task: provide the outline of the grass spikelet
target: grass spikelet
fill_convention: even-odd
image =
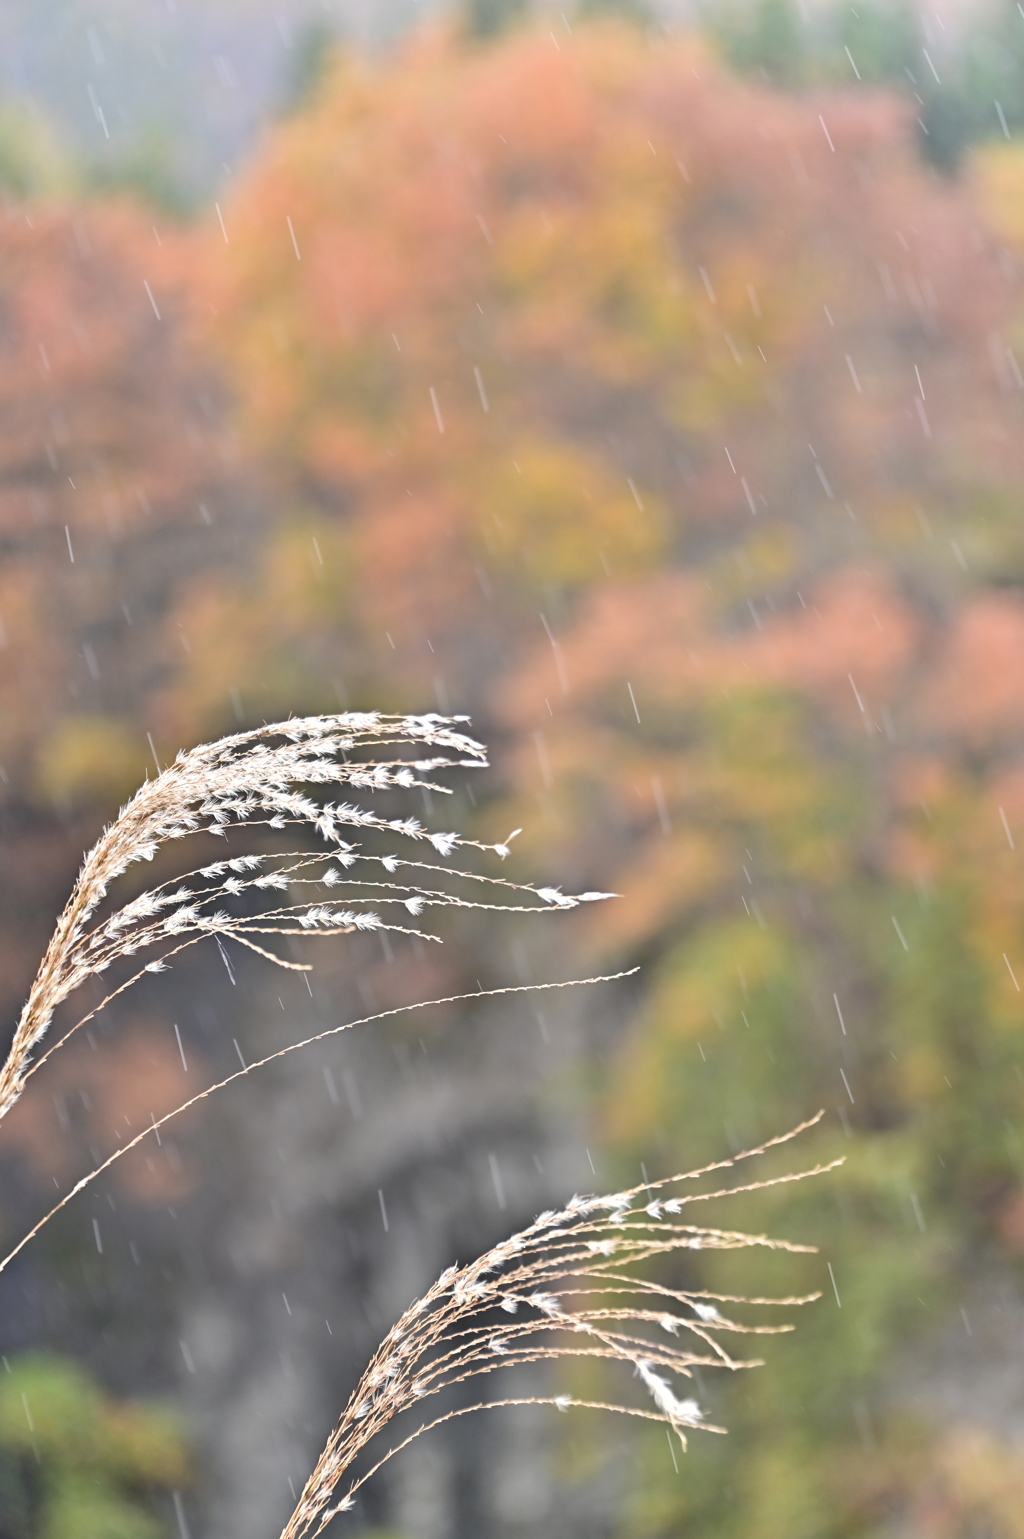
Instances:
[[[275,952],[267,938],[399,930],[432,940],[438,937],[408,923],[440,908],[559,908],[605,896],[591,892],[574,899],[438,864],[465,846],[506,857],[509,842],[489,846],[451,831],[430,832],[415,817],[389,818],[349,798],[349,793],[420,789],[451,794],[434,776],[446,767],[485,767],[485,749],[459,729],[465,718],[346,713],[285,721],[227,737],[179,754],[174,763],[140,788],[88,853],[32,985],[0,1076],[0,1119],[7,1113],[47,1054],[33,1058],[60,1004],[80,986],[122,960],[155,952],[65,1034],[63,1040],[146,971],[163,971],[168,956],[204,938],[233,941],[286,969],[305,967]],[[151,860],[164,845],[197,833],[225,838],[235,825],[279,831],[296,826],[319,837],[321,851],[231,855],[152,888],[112,911],[106,901],[112,884],[136,863]],[[328,800],[324,793],[343,787],[345,800]],[[394,849],[379,851],[381,838],[393,841]],[[369,834],[377,841],[372,849],[360,843]]]
[[[707,1420],[698,1400],[675,1389],[675,1378],[690,1379],[694,1368],[737,1370],[758,1366],[758,1360],[734,1356],[721,1337],[788,1332],[791,1324],[750,1324],[733,1318],[729,1305],[801,1305],[821,1296],[747,1299],[673,1289],[643,1274],[643,1264],[678,1251],[759,1247],[803,1253],[815,1248],[759,1235],[702,1226],[688,1211],[693,1205],[740,1192],[752,1192],[818,1174],[841,1162],[707,1192],[686,1191],[684,1184],[761,1154],[816,1124],[822,1113],[771,1143],[699,1170],[606,1196],[575,1198],[559,1212],[548,1212],[468,1265],[449,1268],[424,1296],[410,1306],[376,1351],[332,1433],[279,1539],[313,1539],[338,1513],[351,1510],[359,1489],[385,1462],[423,1432],[466,1413],[507,1405],[552,1405],[562,1411],[581,1406],[664,1423],[686,1449],[687,1430],[725,1431]],[[632,1403],[580,1400],[566,1394],[485,1400],[431,1417],[421,1406],[442,1391],[506,1367],[568,1358],[604,1359],[631,1367],[640,1392]],[[398,1416],[414,1424],[356,1477],[350,1472],[358,1457]]]

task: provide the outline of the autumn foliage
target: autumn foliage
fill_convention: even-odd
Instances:
[[[734,79],[695,41],[597,22],[557,36],[531,27],[484,46],[437,28],[378,65],[339,57],[310,106],[275,129],[211,218],[156,239],[147,216],[123,206],[4,215],[3,435],[0,750],[11,795],[43,827],[58,807],[109,811],[130,767],[233,723],[343,704],[470,710],[481,734],[504,744],[502,795],[477,813],[483,838],[522,824],[522,868],[623,895],[576,925],[573,961],[645,965],[594,1115],[615,1157],[672,1169],[760,1139],[827,1104],[827,1152],[850,1156],[832,1190],[791,1200],[832,1260],[842,1310],[830,1303],[726,1414],[734,1433],[675,1477],[656,1438],[621,1531],[772,1538],[870,1533],[897,1515],[938,1539],[981,1514],[993,1535],[1017,1535],[1008,1486],[1017,1456],[985,1428],[936,1426],[886,1387],[895,1344],[912,1353],[921,1296],[952,1315],[981,1254],[1009,1266],[1024,1244],[1020,1126],[1024,1103],[1024,601],[1024,341],[1019,149],[982,150],[956,182],[921,166],[908,102],[870,89],[789,96]],[[724,1289],[728,1264],[709,1261],[706,1275]]]

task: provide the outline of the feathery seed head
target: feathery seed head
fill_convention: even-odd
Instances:
[[[403,1353],[372,1364],[337,1425],[281,1539],[311,1539],[331,1502],[336,1484],[369,1442],[398,1411],[446,1389],[509,1367],[574,1357],[627,1366],[641,1382],[648,1398],[640,1404],[579,1400],[565,1393],[516,1399],[487,1398],[480,1405],[550,1404],[560,1411],[589,1404],[666,1424],[685,1448],[685,1430],[723,1431],[709,1424],[697,1400],[677,1393],[672,1377],[715,1367],[737,1370],[757,1365],[730,1355],[716,1333],[726,1331],[763,1332],[786,1328],[722,1320],[715,1306],[645,1277],[640,1267],[651,1257],[685,1249],[701,1238],[731,1247],[762,1246],[780,1250],[805,1250],[804,1246],[707,1228],[697,1233],[665,1219],[668,1202],[661,1194],[694,1177],[679,1176],[599,1198],[574,1199],[559,1213],[544,1214],[528,1228],[464,1267],[452,1267],[402,1316]],[[461,1407],[420,1421],[398,1446],[467,1408]],[[349,1499],[396,1449],[392,1447],[346,1488]],[[762,1153],[780,1139],[692,1174],[700,1176]],[[769,1177],[741,1189],[751,1190],[817,1174],[817,1168],[791,1176]],[[678,1205],[730,1195],[729,1189],[670,1199]],[[645,1221],[624,1226],[628,1213]],[[777,1303],[802,1304],[809,1298],[791,1298]],[[507,1317],[496,1330],[496,1308]],[[520,1303],[533,1307],[518,1317]]]
[[[323,793],[347,786],[377,796],[393,789],[448,789],[424,778],[446,768],[485,765],[485,750],[461,729],[465,718],[430,714],[404,717],[368,712],[296,719],[243,732],[179,753],[170,766],[143,784],[89,852],[33,984],[0,1075],[0,1118],[11,1108],[32,1070],[33,1050],[49,1028],[55,1010],[81,983],[148,948],[179,949],[215,932],[289,968],[298,965],[267,948],[265,937],[403,929],[363,906],[368,883],[344,874],[361,860],[377,860],[392,875],[401,858],[391,851],[364,853],[346,837],[353,832],[430,845],[445,862],[457,848],[493,853],[496,847],[451,831],[430,833],[415,816],[387,816],[360,802],[326,799]],[[194,874],[193,886],[156,886],[89,927],[113,882],[140,861],[151,862],[165,844],[198,833],[224,837],[234,824],[275,831],[297,828],[330,844],[335,862],[318,880],[327,888],[347,888],[343,905],[334,909],[315,902],[241,914],[216,907],[216,899],[287,893],[295,876],[309,883],[309,852],[282,856],[259,850],[203,864]],[[436,866],[411,858],[403,861],[413,879],[384,900],[402,903],[417,918],[431,905],[525,908],[551,902],[567,908],[574,900],[467,871],[451,871],[462,894],[436,890]],[[163,970],[159,957],[146,961],[139,972]]]

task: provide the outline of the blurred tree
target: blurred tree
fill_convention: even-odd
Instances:
[[[301,25],[293,42],[288,76],[282,96],[281,107],[283,112],[289,113],[308,105],[329,70],[332,51],[338,46],[338,33],[325,19],[315,17]]]
[[[958,171],[971,144],[1010,136],[1024,124],[1024,19],[1015,0],[997,0],[993,6],[972,7],[958,19],[955,44],[943,46],[942,38],[927,43],[918,10],[906,0],[884,3],[874,0],[798,12],[789,0],[737,0],[705,10],[704,25],[725,58],[738,70],[758,73],[776,85],[800,88],[812,83],[888,84],[915,103],[919,127],[918,147],[924,159],[949,175]]]
[[[577,13],[581,18],[599,18],[603,16],[615,16],[636,23],[649,24],[654,18],[651,8],[644,0],[578,0]]]
[[[110,161],[97,161],[82,168],[81,177],[87,188],[101,197],[129,193],[155,211],[181,218],[195,206],[195,191],[188,187],[176,163],[177,156],[165,130],[152,127],[134,134],[131,150]]]
[[[214,414],[216,383],[180,333],[183,239],[170,223],[155,229],[152,214],[120,200],[80,208],[36,207],[29,218],[13,206],[3,217],[5,260],[0,292],[5,324],[0,340],[3,368],[0,398],[6,425],[0,457],[0,535],[5,560],[0,580],[0,702],[0,764],[15,795],[32,797],[39,769],[48,795],[73,802],[77,794],[120,796],[135,783],[149,755],[146,730],[132,715],[150,682],[162,644],[150,627],[176,580],[213,559],[226,533],[209,512],[228,480],[224,440]],[[166,545],[165,559],[146,556]]]
[[[136,1404],[119,1404],[108,1399],[78,1367],[60,1358],[35,1355],[14,1360],[0,1378],[0,1533],[7,1539],[158,1539],[171,1531],[157,1516],[153,1496],[188,1484],[189,1470],[182,1431],[167,1414]]]
[[[466,0],[464,7],[464,25],[469,36],[482,39],[495,37],[520,20],[527,14],[529,0]]]
[[[930,92],[920,115],[920,144],[923,158],[948,176],[959,172],[967,148],[978,136],[979,125],[977,115],[959,93],[951,90],[944,92]]]
[[[728,60],[740,70],[758,70],[771,83],[782,86],[793,84],[802,77],[804,62],[805,32],[792,0],[750,0],[749,4],[715,7],[706,13],[711,32],[718,40]]]
[[[934,79],[934,71],[923,77],[926,101],[922,116],[925,152],[943,171],[957,171],[970,144],[987,139],[1009,138],[1024,127],[1024,19],[1015,0],[1000,0],[990,9],[982,9],[968,20],[957,50],[944,62],[941,82]]]
[[[985,147],[976,157],[975,168],[987,213],[997,232],[1008,244],[1015,254],[1024,252],[1024,152],[1020,144],[1003,144],[995,143]]]
[[[870,0],[859,0],[856,5],[843,4],[838,10],[839,29],[842,44],[848,49],[861,79],[867,81],[894,81],[905,88],[910,72],[919,72],[922,62],[922,37],[917,11],[907,0],[893,0],[889,3],[874,3]]]

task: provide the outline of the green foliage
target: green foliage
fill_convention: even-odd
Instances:
[[[991,11],[982,10],[971,22],[956,55],[944,63],[941,83],[923,74],[926,103],[921,115],[924,137],[922,145],[925,155],[946,172],[957,170],[969,145],[985,140],[1010,138],[1024,127],[1024,18],[1014,0],[1003,0]]]
[[[311,102],[329,72],[332,55],[338,44],[337,32],[322,18],[312,18],[301,27],[293,45],[288,73],[282,95],[281,108],[286,113],[297,111]]]
[[[187,178],[178,165],[175,150],[166,133],[158,127],[138,129],[132,136],[131,148],[118,156],[96,161],[84,168],[83,179],[87,187],[97,194],[127,192],[152,208],[176,216],[184,216],[195,206],[195,195],[188,189]]]
[[[650,6],[643,0],[579,0],[576,13],[582,19],[612,16],[640,24],[649,24],[653,19],[653,13]]]
[[[961,93],[951,89],[945,92],[932,92],[920,115],[920,147],[923,157],[938,169],[950,175],[958,171],[968,146],[980,136],[978,115]]]
[[[779,85],[792,84],[800,78],[804,67],[805,32],[793,0],[753,0],[747,5],[716,8],[707,13],[710,26],[730,62],[739,69],[761,71],[768,80]]]
[[[842,45],[848,49],[860,78],[866,81],[894,81],[906,87],[909,72],[919,71],[922,62],[920,26],[915,8],[906,0],[859,0],[856,5],[843,4],[838,9],[839,32]]]
[[[574,587],[601,572],[602,555],[622,573],[645,569],[656,559],[660,543],[653,507],[641,512],[628,486],[611,477],[600,463],[564,446],[533,442],[517,447],[513,469],[497,484],[488,482],[487,515],[481,521],[481,542],[488,556],[542,585],[545,581]]]
[[[152,1499],[155,1492],[187,1483],[188,1470],[183,1437],[174,1420],[154,1408],[112,1402],[74,1363],[35,1353],[15,1360],[0,1377],[0,1532],[8,1539],[160,1539],[168,1530],[155,1514]]]
[[[463,13],[465,30],[469,36],[482,39],[494,38],[522,19],[527,14],[527,0],[466,0]]]
[[[827,10],[801,11],[789,0],[735,0],[705,9],[705,26],[729,62],[740,71],[755,72],[777,86],[800,87],[813,83],[888,84],[912,99],[919,126],[919,150],[925,159],[948,174],[957,172],[971,144],[1015,135],[1024,125],[1024,19],[1015,0],[997,0],[993,7],[974,7],[957,22],[961,30],[954,50],[926,43],[917,9],[907,0],[839,0]]]
[[[828,9],[816,8],[812,14],[789,0],[735,0],[732,5],[709,7],[705,12],[705,23],[731,63],[740,70],[762,72],[774,85],[791,86],[822,80],[846,83],[856,78],[864,82],[893,82],[905,87],[922,70],[922,38],[916,10],[908,0],[861,0],[855,5],[839,0]]]

